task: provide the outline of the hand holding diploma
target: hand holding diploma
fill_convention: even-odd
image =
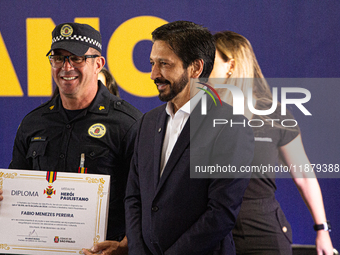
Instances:
[[[123,240],[120,242],[108,240],[97,244],[93,246],[90,250],[84,249],[83,248],[83,253],[86,255],[98,254],[105,255],[126,255],[128,254],[127,237],[125,236]]]

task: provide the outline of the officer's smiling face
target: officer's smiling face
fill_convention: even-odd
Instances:
[[[78,68],[74,68],[66,58],[65,62],[61,68],[52,68],[52,74],[55,82],[59,88],[60,94],[62,94],[62,97],[73,98],[84,98],[90,90],[97,89],[97,80],[97,75],[100,70],[98,70],[97,59],[87,58],[84,66]],[[52,55],[58,55],[69,56],[73,54],[68,51],[60,49],[55,49],[57,50],[52,51]],[[94,55],[93,51],[91,48],[84,55]],[[96,84],[95,88],[93,84]]]

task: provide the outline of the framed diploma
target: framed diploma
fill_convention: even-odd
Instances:
[[[82,254],[82,248],[91,248],[94,244],[105,240],[107,221],[110,180],[110,176],[102,175],[56,172],[14,170],[0,169],[0,187],[3,191],[4,200],[0,204],[0,254]]]

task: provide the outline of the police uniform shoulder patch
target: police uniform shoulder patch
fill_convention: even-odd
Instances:
[[[64,25],[63,25],[60,31],[60,33],[63,37],[67,37],[71,36],[73,32],[73,28],[70,26],[72,25],[66,24]]]
[[[106,128],[103,124],[99,123],[95,123],[97,124],[93,124],[88,130],[88,134],[92,137],[96,138],[100,138],[104,136],[106,132]]]

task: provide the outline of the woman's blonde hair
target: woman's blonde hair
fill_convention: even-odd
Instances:
[[[249,41],[243,36],[231,31],[223,31],[215,34],[214,36],[217,50],[225,62],[227,62],[232,59],[234,60],[234,68],[233,72],[225,81],[226,84],[235,85],[243,91],[245,98],[247,98],[249,88],[253,89],[253,96],[257,102],[257,107],[261,109],[267,108],[272,101],[272,94],[270,88],[265,79],[256,58],[252,47]],[[219,93],[227,103],[232,104],[232,96],[229,90],[224,89],[222,90],[218,90]]]

